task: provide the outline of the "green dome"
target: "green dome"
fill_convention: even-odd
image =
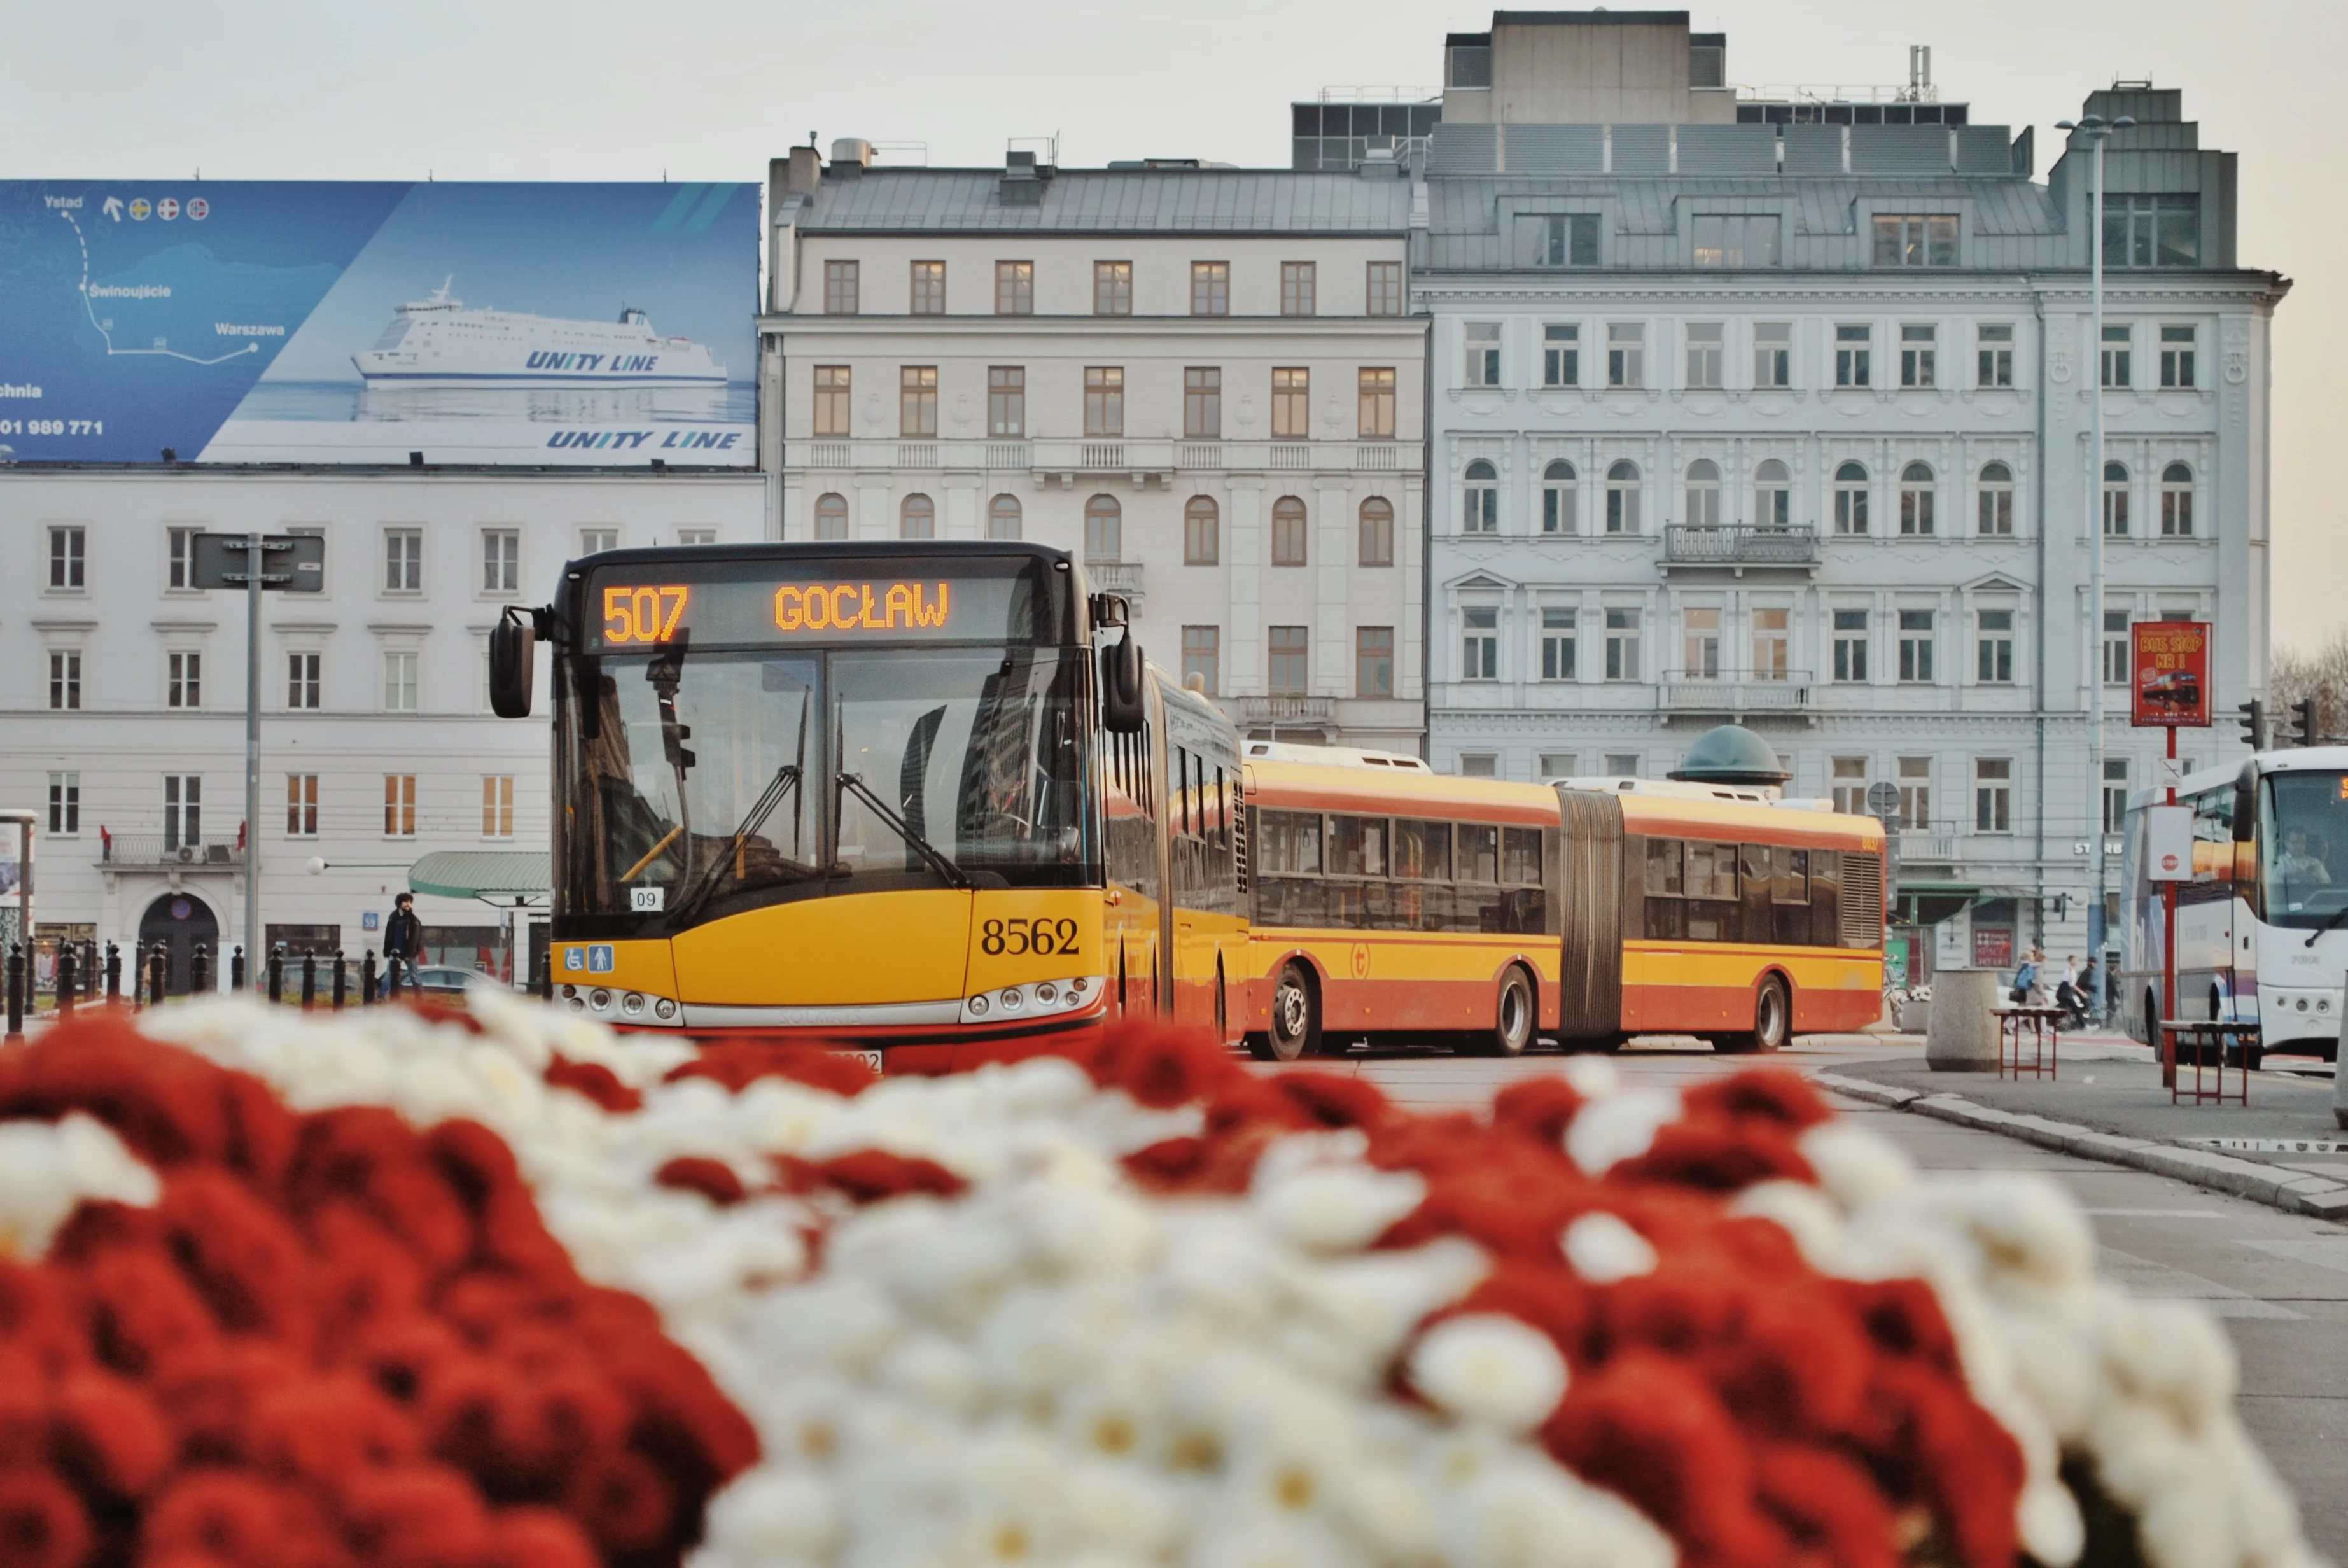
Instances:
[[[1673,780],[1750,786],[1782,785],[1792,778],[1772,748],[1762,737],[1748,728],[1732,724],[1719,726],[1701,736],[1691,748],[1682,766],[1667,774]]]

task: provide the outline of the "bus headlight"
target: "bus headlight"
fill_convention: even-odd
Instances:
[[[1064,1015],[1082,1009],[1102,997],[1105,982],[1100,976],[1076,976],[1004,986],[967,997],[962,1007],[962,1021],[966,1023],[1030,1015]]]
[[[654,1010],[656,1016],[664,1022],[674,1019],[678,1010],[677,1005],[674,1000],[664,997],[656,1000],[654,1006]]]
[[[644,996],[641,993],[630,992],[623,998],[622,1004],[622,1011],[631,1016],[642,1016],[646,1005]]]

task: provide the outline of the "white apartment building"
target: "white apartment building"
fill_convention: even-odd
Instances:
[[[413,861],[436,850],[545,850],[551,794],[546,727],[493,718],[486,696],[486,636],[505,604],[546,603],[567,560],[613,546],[753,541],[761,536],[763,477],[754,473],[263,470],[183,467],[62,469],[0,465],[0,527],[16,546],[18,568],[0,577],[0,799],[40,813],[36,933],[50,939],[171,944],[175,990],[197,941],[211,948],[213,984],[225,983],[224,955],[242,942],[246,608],[242,593],[187,587],[190,538],[198,531],[319,532],[325,538],[325,592],[267,594],[263,604],[262,910],[270,944],[381,953],[380,923]],[[433,954],[467,966],[504,965],[513,914],[475,902],[418,898]]]
[[[1413,189],[1391,157],[1357,174],[1231,170],[1173,160],[1069,170],[1014,151],[1001,170],[870,168],[867,144],[843,140],[827,167],[807,148],[777,163],[770,185],[769,296],[763,318],[762,462],[780,473],[769,529],[782,540],[1025,537],[1081,552],[1097,584],[1127,595],[1146,651],[1201,686],[1250,733],[1417,751],[1423,728],[1424,322],[1406,314],[1406,243]]]
[[[2127,727],[2127,626],[2172,616],[2215,623],[2217,714],[2267,689],[2270,321],[2288,282],[2236,263],[2233,156],[2202,150],[2175,93],[2136,84],[2090,96],[2087,112],[2137,121],[2109,142],[2104,340],[2090,343],[2087,148],[2069,149],[2044,183],[2031,179],[2031,137],[1977,124],[1923,83],[1856,102],[1741,102],[1722,88],[1724,38],[1688,33],[1685,14],[1508,13],[1488,36],[1452,36],[1443,119],[1432,136],[1426,231],[1414,238],[1414,304],[1432,314],[1429,748],[1438,769],[1515,778],[1666,772],[1697,732],[1728,719],[1762,730],[1794,770],[1792,790],[1863,810],[1871,784],[1894,784],[1900,802],[1899,912],[1940,963],[2006,965],[2018,944],[2084,950],[2092,835],[2157,774],[2161,736]],[[2090,779],[2087,714],[2094,682],[2108,693],[2105,777]],[[2188,761],[2209,764],[2243,746],[2232,727],[2180,737]],[[2094,376],[2107,388],[2105,471],[2088,472]],[[2107,593],[2090,602],[2089,529],[2102,527]],[[1509,85],[1511,114],[1491,111],[1492,82]]]

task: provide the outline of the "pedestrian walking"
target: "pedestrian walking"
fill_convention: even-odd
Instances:
[[[2056,987],[2054,996],[2055,1004],[2065,1010],[2062,1027],[2075,1030],[2085,1027],[2089,1004],[2087,995],[2081,986],[2083,972],[2081,956],[2075,955],[2066,961],[2064,974]]]
[[[413,893],[404,891],[395,898],[395,908],[386,926],[384,944],[386,964],[386,995],[396,996],[401,987],[403,975],[414,965],[422,953],[422,928],[420,920],[413,912]]]
[[[2038,983],[2039,972],[2038,962],[2040,955],[2034,948],[2024,949],[2010,991],[2010,1002],[2015,1006],[2026,1006],[2032,1003],[2034,991]]]

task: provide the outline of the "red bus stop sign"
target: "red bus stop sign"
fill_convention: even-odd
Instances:
[[[2199,622],[2145,622],[2131,625],[2131,671],[2132,722],[2136,727],[2206,727],[2210,725],[2209,624]]]

